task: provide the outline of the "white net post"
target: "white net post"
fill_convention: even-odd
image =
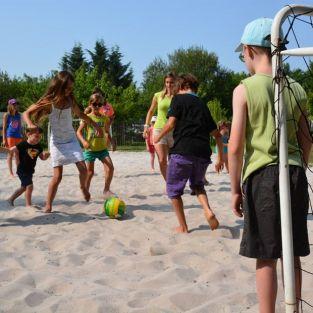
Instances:
[[[289,14],[298,14],[313,15],[313,7],[296,5],[291,6],[287,6],[279,11],[276,15],[273,22],[271,35],[272,47],[272,52],[276,50],[272,57],[273,71],[273,77],[275,77],[275,101],[276,127],[278,130],[278,141],[277,143],[279,151],[279,193],[280,201],[281,223],[282,244],[283,266],[285,293],[285,305],[287,313],[292,313],[296,312],[296,301],[294,261],[293,244],[291,208],[290,189],[289,172],[288,157],[287,132],[286,121],[286,112],[281,91],[284,87],[284,78],[280,70],[282,67],[282,55],[297,55],[302,56],[309,55],[313,55],[313,48],[292,49],[292,50],[279,51],[279,35],[281,26]]]

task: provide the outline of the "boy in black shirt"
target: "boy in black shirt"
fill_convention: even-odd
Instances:
[[[26,206],[31,206],[31,200],[33,188],[33,184],[32,179],[35,168],[36,163],[38,156],[43,160],[45,160],[49,157],[50,153],[44,151],[39,143],[41,139],[42,130],[39,128],[28,128],[26,131],[27,140],[22,142],[15,146],[9,149],[9,153],[14,154],[16,159],[17,167],[17,174],[21,182],[21,187],[15,191],[12,195],[8,200],[8,201],[13,207],[15,199],[25,192]],[[12,160],[9,166],[12,170]]]
[[[215,137],[218,148],[218,155],[215,167],[217,172],[221,171],[223,167],[222,156],[222,143],[220,134],[207,106],[202,102],[196,94],[198,87],[198,80],[190,74],[180,75],[176,82],[178,94],[173,97],[168,113],[168,121],[159,135],[154,138],[156,144],[166,134],[173,129],[174,144],[170,151],[170,158],[167,173],[167,192],[179,221],[179,225],[176,229],[177,232],[188,232],[181,195],[184,193],[184,189],[188,179],[192,193],[197,195],[198,199],[204,210],[205,215],[212,230],[216,229],[219,223],[209,205],[207,195],[204,186],[204,179],[207,167],[211,162],[210,134]]]

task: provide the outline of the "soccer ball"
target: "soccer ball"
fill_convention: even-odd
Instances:
[[[126,207],[125,202],[120,199],[116,197],[111,197],[107,199],[106,199],[103,206],[103,210],[106,215],[111,218],[115,218],[123,216],[126,210]]]

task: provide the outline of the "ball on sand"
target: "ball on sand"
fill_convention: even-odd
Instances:
[[[103,206],[104,212],[107,216],[111,218],[115,218],[123,216],[126,210],[126,207],[125,202],[120,199],[116,197],[111,197],[107,199],[106,199]]]

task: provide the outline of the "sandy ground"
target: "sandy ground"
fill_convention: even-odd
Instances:
[[[165,187],[160,175],[149,170],[148,154],[144,152],[116,152],[111,154],[115,167],[112,189],[127,205],[127,214],[120,220],[107,218],[101,211],[103,204],[101,197],[103,186],[103,175],[101,163],[97,162],[96,169],[97,174],[92,181],[90,204],[82,201],[76,167],[71,165],[64,168],[64,176],[55,200],[53,214],[45,214],[34,208],[25,208],[23,196],[17,200],[15,208],[10,208],[5,200],[12,191],[19,186],[19,179],[8,178],[5,159],[0,160],[1,181],[0,190],[0,312],[18,312],[111,313],[115,312],[148,313],[156,312],[169,313],[179,312],[200,313],[257,312],[257,301],[255,289],[255,261],[238,256],[243,221],[235,217],[230,210],[230,183],[227,173],[215,174],[211,165],[206,175],[211,184],[206,187],[210,202],[220,221],[220,228],[213,232],[209,228],[195,197],[190,196],[188,188],[184,197],[186,217],[191,232],[187,235],[171,232],[177,223],[169,201],[164,192]],[[34,178],[33,203],[43,207],[48,184],[52,171],[49,160],[44,162],[39,160]],[[303,273],[303,298],[312,304],[313,276]],[[284,312],[282,284],[279,274],[279,291],[276,312]],[[313,273],[313,257],[303,258],[303,268]],[[309,241],[313,244],[313,219],[311,214],[309,218]],[[311,308],[304,305],[304,312],[311,312]],[[309,181],[312,182],[313,175],[309,172]]]

